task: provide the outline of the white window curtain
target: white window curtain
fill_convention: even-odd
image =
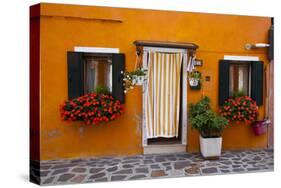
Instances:
[[[181,70],[182,62],[184,57],[187,58],[181,53],[174,53],[154,52],[150,51],[148,54],[148,60],[147,67],[148,71],[147,86],[147,92],[145,98],[145,102],[146,132],[147,138],[151,138],[164,137],[168,138],[171,137],[178,137],[179,129],[180,96],[180,88]]]
[[[243,92],[243,94],[248,95],[249,95],[249,65],[247,64],[243,65],[239,64],[231,64],[230,67],[229,78],[230,78],[229,82],[230,86],[229,88],[230,96],[234,96],[232,95],[236,92]]]

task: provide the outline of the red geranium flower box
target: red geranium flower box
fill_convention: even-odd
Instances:
[[[224,117],[230,121],[236,121],[236,123],[243,121],[247,123],[249,123],[253,122],[257,119],[258,115],[258,107],[256,104],[256,103],[251,97],[247,96],[242,96],[240,97],[230,98],[225,101],[223,105],[220,109],[220,114]]]
[[[124,111],[124,109],[119,100],[115,100],[112,96],[108,94],[103,94],[91,93],[65,102],[61,105],[60,109],[60,113],[62,120],[67,121],[81,121],[88,125],[93,124],[98,124],[102,122],[107,122],[115,119],[119,117]]]

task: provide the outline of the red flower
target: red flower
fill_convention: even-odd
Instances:
[[[243,97],[231,98],[227,99],[224,104],[220,109],[219,111],[221,115],[228,119],[230,121],[245,121],[248,123],[250,123],[252,121],[256,120],[258,113],[258,108],[255,101],[253,100],[248,96],[241,96]]]
[[[114,119],[120,116],[124,111],[123,107],[118,100],[114,100],[112,96],[103,94],[90,93],[72,100],[68,101],[64,101],[64,102],[60,107],[60,113],[61,119],[68,122],[71,121],[82,121],[86,124],[88,125],[93,124],[97,124],[101,122],[106,122]]]

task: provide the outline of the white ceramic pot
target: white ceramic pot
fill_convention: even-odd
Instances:
[[[200,134],[200,148],[202,156],[205,158],[219,157],[221,155],[222,141],[222,137],[212,138],[203,138]]]
[[[191,86],[198,86],[199,82],[199,79],[195,78],[189,78],[190,87]]]
[[[136,76],[136,85],[142,85],[144,81],[145,77],[146,76]]]

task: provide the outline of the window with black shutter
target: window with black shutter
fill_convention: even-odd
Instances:
[[[263,76],[264,71],[262,70],[264,70],[263,66],[264,68],[263,62],[259,61],[254,61],[252,62],[251,63],[251,75],[252,73],[251,80],[251,98],[254,99],[259,106],[263,104],[263,80],[264,74]]]
[[[71,99],[81,96],[84,94],[84,73],[83,75],[84,68],[83,57],[83,53],[77,52],[69,52],[67,53],[68,69],[68,98]]]
[[[87,93],[95,92],[97,88],[106,88],[107,91],[111,93],[114,98],[120,100],[123,104],[125,99],[123,89],[123,77],[122,71],[124,71],[125,65],[125,54],[116,54],[94,53],[72,52],[67,52],[68,72],[68,98],[71,99],[81,96]]]
[[[263,62],[259,61],[240,61],[224,60],[220,60],[219,65],[219,105],[221,106],[227,98],[236,96],[247,95],[254,99],[258,105],[263,105]]]

